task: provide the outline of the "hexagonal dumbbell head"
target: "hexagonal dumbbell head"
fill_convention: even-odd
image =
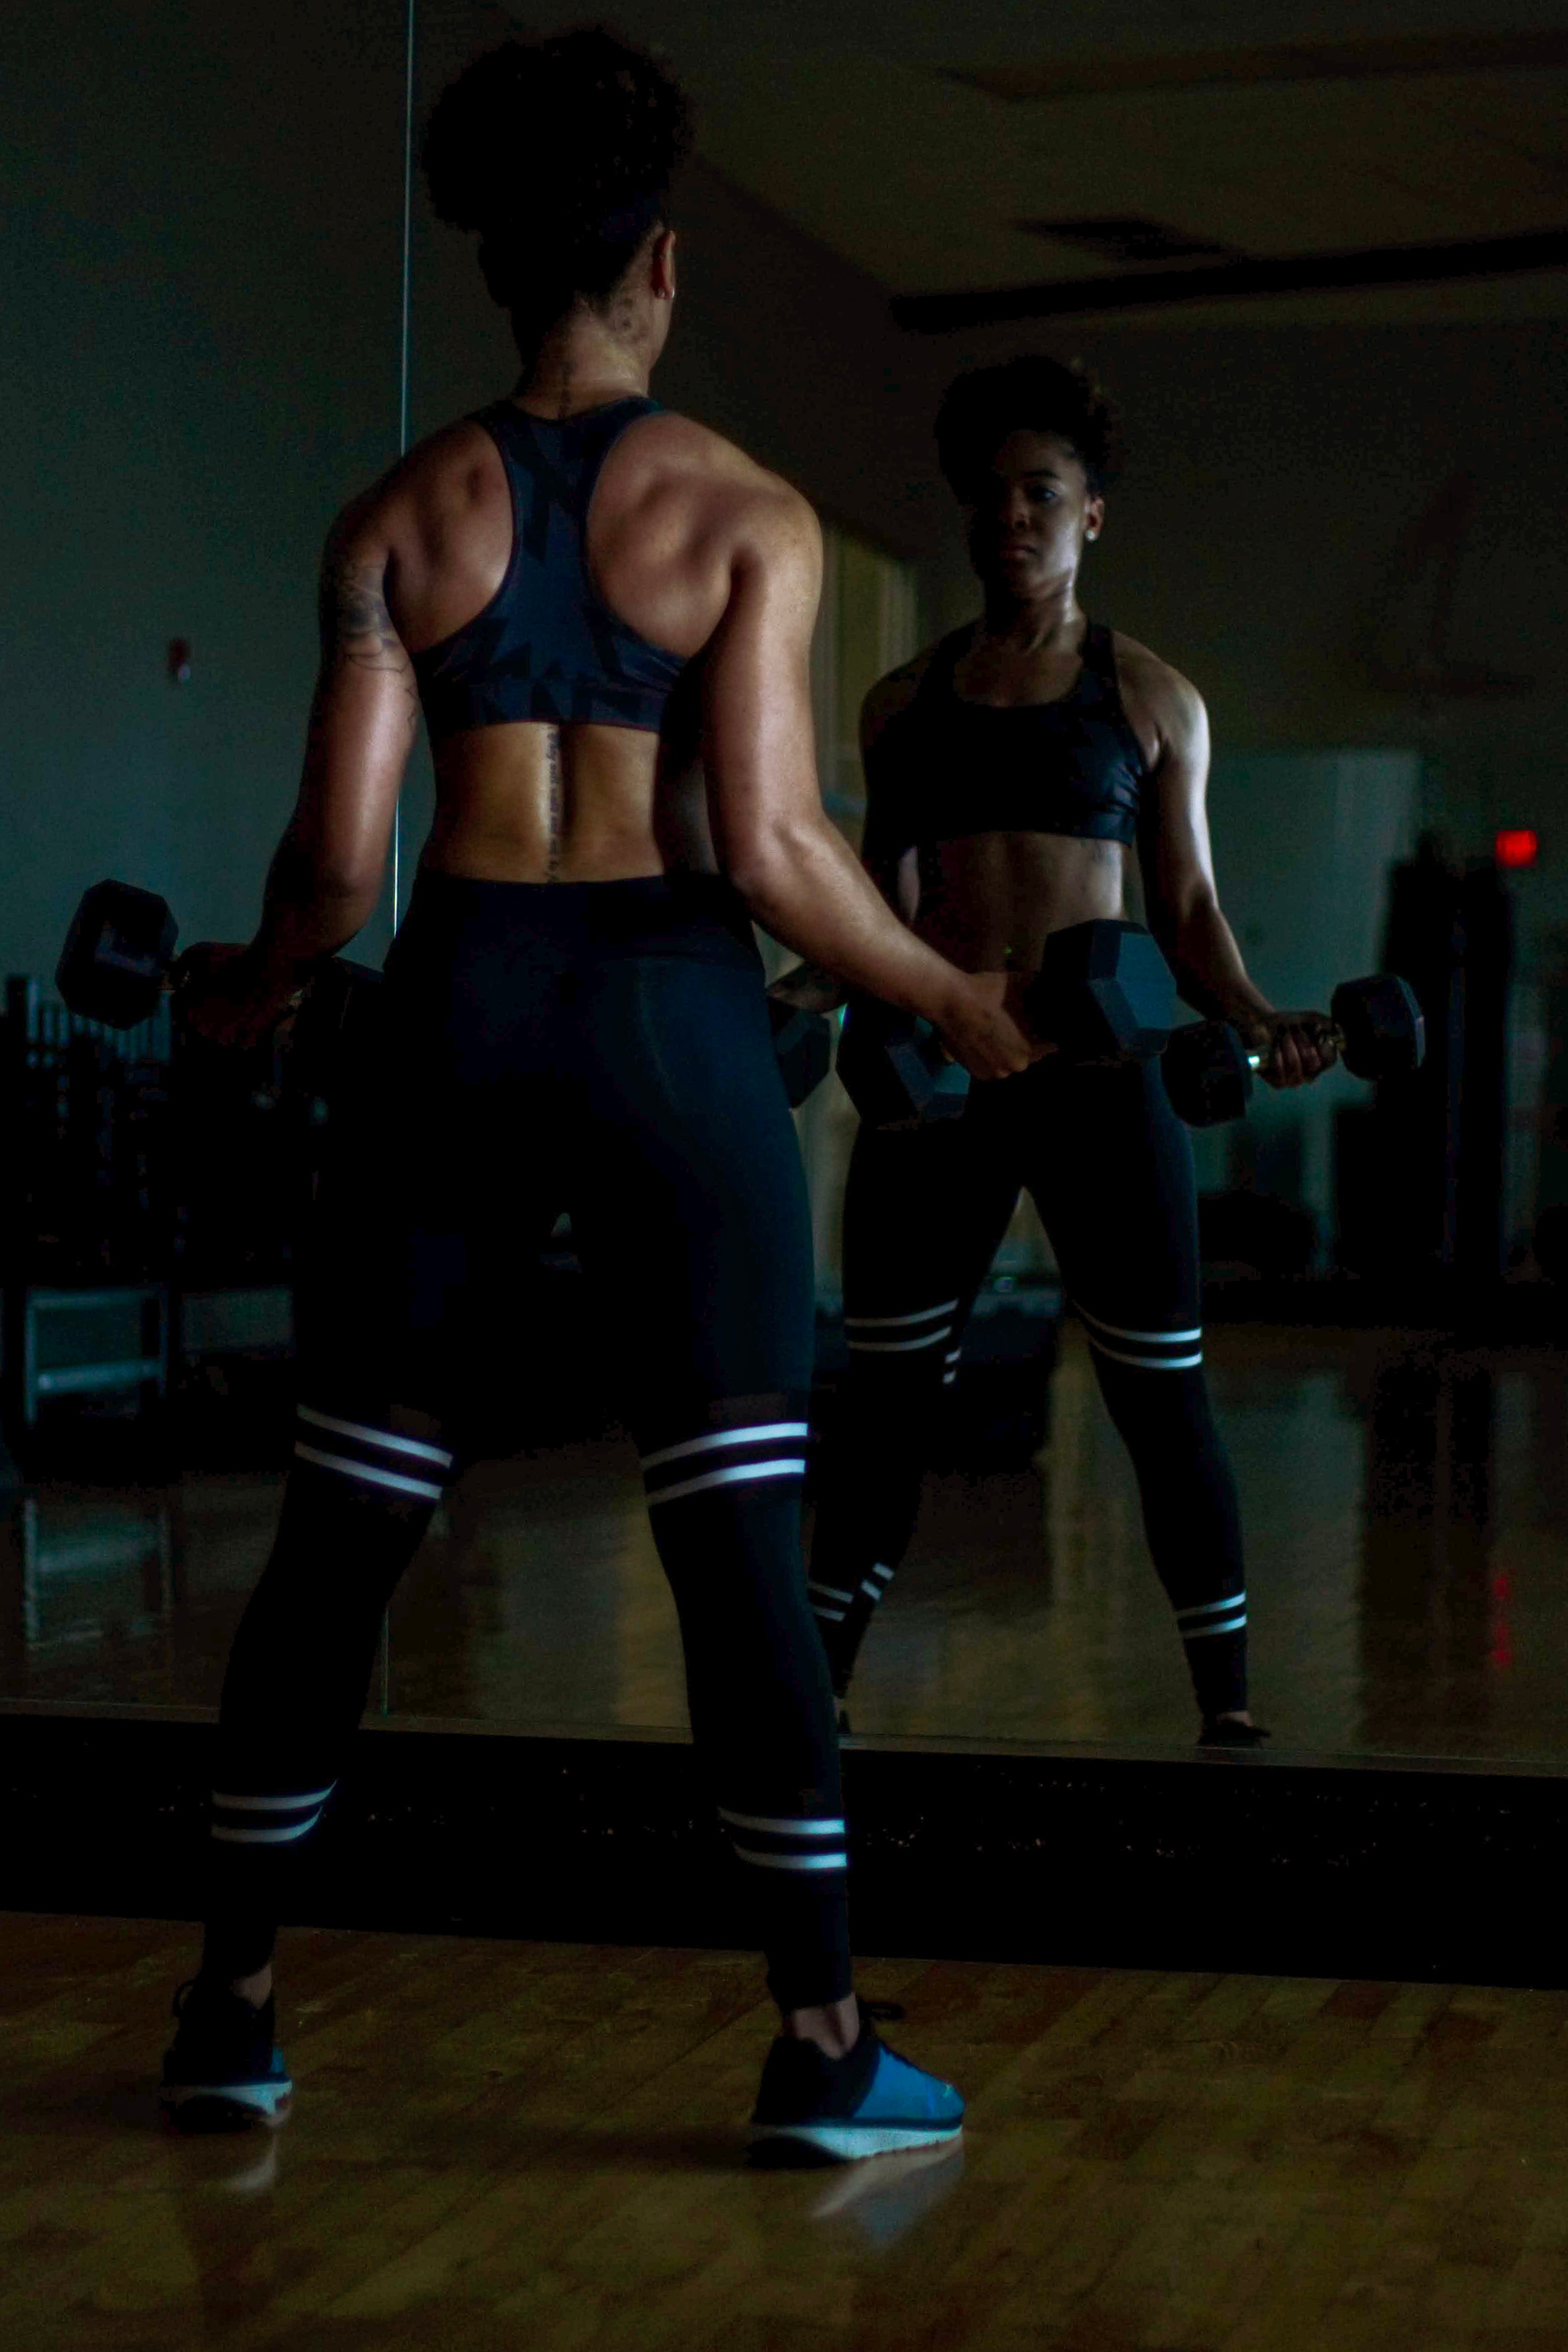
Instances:
[[[1384,974],[1343,983],[1331,999],[1331,1017],[1342,1034],[1342,1060],[1352,1075],[1366,1081],[1408,1075],[1420,1067],[1425,1056],[1425,1024],[1419,1004],[1408,983],[1395,975]]]
[[[1076,925],[1054,933],[1046,941],[1040,971],[1028,991],[1026,1011],[1032,1024],[1073,1061],[1118,1062],[1147,1058],[1163,1052],[1175,1023],[1175,986],[1170,968],[1152,935],[1142,926],[1121,920],[1100,920]]]
[[[826,1016],[770,997],[769,1007],[774,1048],[791,1108],[801,1107],[827,1076],[832,1057],[831,1026]]]
[[[1207,1022],[1183,1027],[1174,1032],[1162,1058],[1162,1069],[1171,1105],[1186,1125],[1200,1128],[1234,1121],[1245,1115],[1254,1087],[1253,1067],[1239,1034],[1226,1023]]]
[[[178,928],[166,902],[154,893],[109,879],[90,887],[82,898],[69,929],[55,978],[62,999],[73,1013],[118,1029],[131,1028],[150,1018],[157,1008],[173,960]]]
[[[915,1125],[962,1114],[967,1099],[970,1075],[962,1066],[948,1059],[931,1024],[890,1008],[872,997],[856,996],[846,1009],[837,1057],[837,1075],[864,1122],[874,1127]]]

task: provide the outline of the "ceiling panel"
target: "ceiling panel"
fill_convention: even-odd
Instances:
[[[1336,0],[1058,0],[1047,17],[1035,0],[617,0],[616,22],[669,54],[698,100],[703,153],[729,176],[898,294],[991,289],[1104,275],[1104,257],[1022,230],[1024,220],[1131,214],[1260,257],[1497,236],[1568,226],[1568,0],[1509,0],[1509,24],[1489,26],[1480,0],[1425,0],[1406,8]],[[1491,297],[1500,316],[1552,302],[1554,280],[1498,281]],[[461,0],[419,0],[457,37],[463,25],[496,26],[502,10]],[[1310,297],[1315,314],[1382,315],[1394,297],[1363,292]],[[1450,286],[1400,295],[1423,316],[1452,316],[1463,290]]]
[[[996,97],[1022,102],[1039,102],[1140,89],[1179,89],[1210,86],[1360,80],[1442,73],[1548,68],[1568,65],[1568,29],[1531,28],[1361,35],[1352,39],[1314,42],[1309,39],[1217,49],[1194,48],[1106,58],[1063,55],[1021,63],[957,69],[958,77]]]

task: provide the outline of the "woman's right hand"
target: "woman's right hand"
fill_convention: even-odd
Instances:
[[[1018,975],[999,971],[958,974],[936,1024],[949,1053],[978,1079],[1001,1078],[1022,1071],[1053,1048],[1028,1031],[1021,1017],[1026,983]]]
[[[245,1050],[270,1036],[299,995],[300,977],[283,978],[264,967],[254,947],[202,941],[189,949],[177,960],[173,974],[175,1012],[183,1025],[209,1043]]]

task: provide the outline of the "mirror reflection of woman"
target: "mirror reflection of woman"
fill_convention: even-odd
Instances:
[[[1177,671],[1140,644],[1087,618],[1078,598],[1080,561],[1103,530],[1116,435],[1110,404],[1079,368],[1025,357],[957,380],[936,422],[940,462],[965,512],[969,552],[984,596],[982,615],[879,682],[867,698],[861,731],[868,796],[863,857],[885,896],[921,938],[969,971],[1033,971],[1048,935],[1069,925],[1124,916],[1129,866],[1137,857],[1150,923],[1190,1005],[1238,1029],[1277,1087],[1300,1086],[1331,1065],[1324,1015],[1277,1012],[1250,979],[1217,898],[1205,812],[1209,737],[1203,699]],[[850,1161],[844,1228],[845,1317],[851,1367],[840,1418],[826,1454],[812,1560],[812,1598],[841,1699],[869,1623],[911,1538],[921,1486],[922,1430],[956,1370],[964,1322],[1024,1188],[1035,1198],[1088,1339],[1101,1390],[1137,1471],[1150,1548],[1182,1636],[1206,1745],[1248,1746],[1266,1737],[1247,1709],[1244,1558],[1235,1485],[1203,1377],[1195,1188],[1188,1138],[1167,1099],[1158,1063],[1085,1067],[1049,1055],[1026,1073],[973,1088],[963,1118],[911,1129],[860,1129]]]

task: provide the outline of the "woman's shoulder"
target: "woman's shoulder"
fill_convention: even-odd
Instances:
[[[1107,630],[1108,640],[1113,648],[1117,677],[1124,697],[1131,698],[1156,719],[1200,712],[1204,707],[1198,690],[1182,672],[1146,646],[1117,630]]]

